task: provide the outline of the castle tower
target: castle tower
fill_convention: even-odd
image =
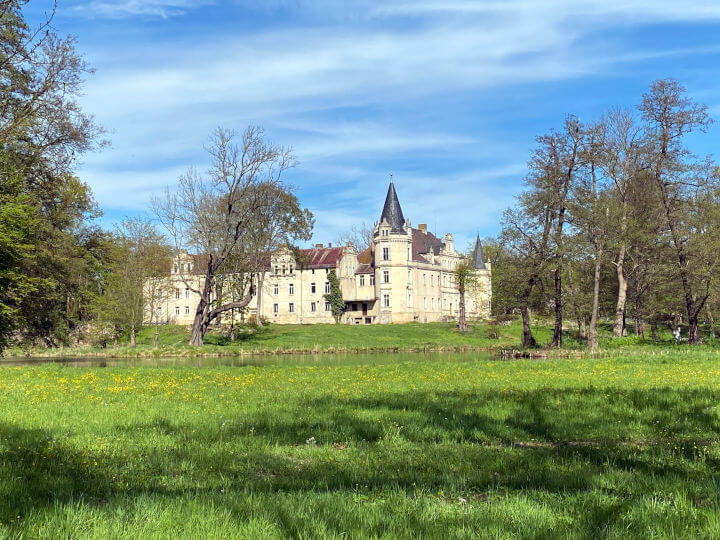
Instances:
[[[404,322],[411,318],[412,302],[411,276],[408,270],[408,262],[412,256],[412,231],[409,220],[405,221],[391,174],[387,195],[380,220],[374,232],[373,245],[375,268],[376,297],[379,302],[380,323]]]
[[[481,241],[478,233],[476,240],[473,252],[472,259],[473,268],[477,270],[485,270],[486,266]]]

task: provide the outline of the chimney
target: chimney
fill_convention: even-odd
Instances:
[[[332,247],[332,243],[328,243],[328,247],[331,248]]]
[[[323,248],[323,244],[321,243],[316,243],[315,246],[317,248]]]
[[[418,226],[419,230],[426,234],[427,234],[427,224],[419,224]]]

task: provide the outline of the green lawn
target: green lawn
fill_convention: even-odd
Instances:
[[[473,537],[720,537],[720,353],[711,349],[678,348],[666,353],[654,349],[630,357],[622,352],[603,358],[501,361],[475,354],[358,356],[352,365],[324,362],[257,367],[73,368],[54,365],[0,368],[0,537],[136,537],[248,538]]]
[[[457,332],[455,323],[420,323],[356,326],[342,324],[288,325],[271,324],[257,331],[250,330],[233,343],[218,333],[209,333],[202,348],[188,346],[189,328],[179,326],[159,326],[159,347],[153,347],[155,327],[146,327],[139,332],[136,347],[128,347],[126,340],[116,347],[110,346],[106,348],[92,347],[13,349],[6,352],[6,356],[39,356],[68,357],[98,356],[117,357],[184,356],[229,356],[260,353],[269,354],[288,353],[421,351],[453,351],[519,348],[521,340],[521,323],[516,322],[491,326],[484,322],[472,323],[468,333]],[[663,342],[642,341],[633,337],[611,340],[608,328],[600,328],[601,344],[602,349],[622,347],[676,347],[668,330],[662,334]],[[549,343],[552,336],[552,327],[539,325],[533,330],[540,345]],[[575,338],[574,332],[565,331],[565,349],[582,349],[584,344]]]

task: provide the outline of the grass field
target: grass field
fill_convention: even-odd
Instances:
[[[574,359],[500,361],[473,354],[359,356],[353,364],[313,364],[255,367],[71,368],[54,365],[0,368],[0,537],[168,537],[219,538],[430,537],[434,538],[495,537],[720,537],[720,352],[679,348],[670,352]]]
[[[421,351],[458,351],[519,348],[521,341],[521,323],[517,320],[511,324],[489,326],[484,322],[472,323],[468,333],[457,332],[455,323],[420,323],[356,326],[342,324],[288,325],[270,324],[256,332],[252,331],[240,336],[234,343],[215,333],[207,334],[203,348],[188,346],[189,332],[187,327],[169,325],[159,327],[159,347],[153,347],[155,327],[146,327],[139,333],[136,347],[129,347],[125,341],[116,347],[27,348],[15,348],[6,352],[6,356],[67,357],[124,357],[191,356],[234,356],[247,354],[370,352]],[[602,349],[624,348],[675,347],[669,331],[665,330],[661,335],[662,341],[640,340],[634,337],[610,339],[609,328],[600,327],[600,343]],[[552,336],[552,328],[539,325],[533,330],[540,345],[549,343]],[[566,331],[564,338],[565,349],[582,350],[585,346],[583,341],[578,341],[572,331]]]

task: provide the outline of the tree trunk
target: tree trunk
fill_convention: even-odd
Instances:
[[[644,338],[645,327],[644,316],[644,308],[642,300],[642,297],[638,295],[635,300],[635,335],[639,337]]]
[[[202,346],[205,334],[210,324],[209,311],[211,306],[209,301],[212,290],[212,283],[213,279],[211,275],[208,275],[203,286],[193,323],[189,344],[192,346]]]
[[[135,348],[136,344],[136,334],[134,325],[131,325],[130,332],[130,346]]]
[[[537,343],[532,333],[531,327],[530,314],[530,310],[527,304],[521,305],[521,314],[523,326],[523,330],[522,343],[523,348],[527,348],[536,347]]]
[[[554,293],[555,301],[555,320],[553,338],[551,346],[556,347],[562,347],[562,327],[563,323],[562,310],[562,286],[561,267],[559,263],[555,270],[554,275],[555,295]]]
[[[701,341],[699,340],[698,325],[698,315],[696,311],[693,316],[689,316],[688,341],[691,344],[697,344]]]
[[[585,339],[587,336],[587,321],[585,315],[580,315],[578,318],[578,339]]]
[[[593,298],[590,325],[588,336],[588,347],[593,350],[597,349],[598,345],[597,328],[597,324],[599,305],[599,293],[600,285],[601,263],[602,251],[600,248],[596,254],[594,274],[594,279]]]
[[[262,318],[262,298],[264,278],[264,272],[259,272],[257,275],[257,292],[256,315],[256,323],[259,327],[263,327]]]
[[[627,294],[627,280],[624,274],[624,262],[626,251],[625,245],[621,245],[616,264],[616,270],[618,282],[618,294],[614,321],[613,326],[613,337],[621,337],[623,334],[623,320],[625,309]]]
[[[465,300],[465,290],[461,288],[459,298],[459,311],[458,330],[461,332],[466,332],[468,328],[467,327],[466,317]]]

